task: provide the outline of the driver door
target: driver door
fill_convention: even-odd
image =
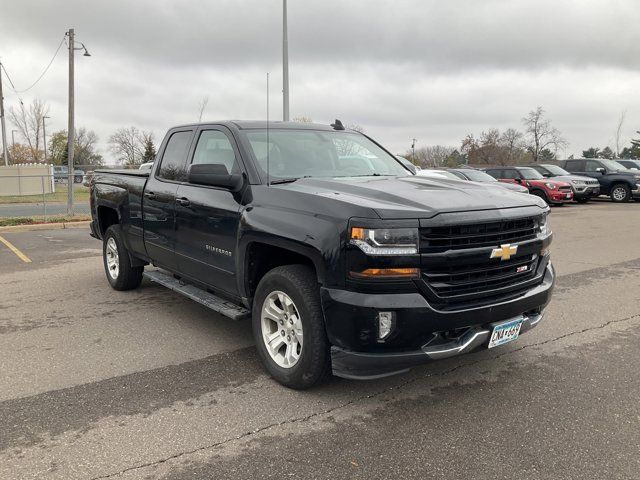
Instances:
[[[187,181],[178,187],[176,197],[176,253],[179,271],[186,276],[208,285],[214,290],[223,291],[231,295],[237,295],[238,287],[236,279],[237,237],[241,208],[239,195],[222,188],[191,184]],[[242,173],[240,158],[234,138],[224,127],[207,127],[201,129],[197,134],[196,146],[189,165],[200,164],[209,164],[224,165],[229,173]]]

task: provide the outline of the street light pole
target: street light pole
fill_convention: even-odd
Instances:
[[[14,133],[19,131],[17,130],[11,130],[12,142],[12,146],[13,150],[15,147],[15,138]]]
[[[3,154],[5,165],[6,167],[9,163],[8,152],[6,137],[6,128],[4,108],[4,101],[2,85],[2,63],[0,63],[0,116],[1,130],[3,149]]]
[[[288,51],[288,42],[287,9],[287,0],[283,0],[283,121],[289,121],[289,86]]]
[[[52,118],[48,116],[43,116],[42,120],[43,134],[44,155],[44,161],[46,164],[48,160],[47,153],[46,130],[46,124],[45,119]]]
[[[73,190],[74,168],[74,148],[75,138],[74,115],[74,56],[75,50],[84,50],[84,56],[91,56],[82,42],[80,42],[81,47],[76,48],[74,41],[75,36],[74,29],[70,28],[68,32],[69,52],[69,88],[68,111],[68,138],[67,142],[68,162],[68,182],[67,211],[68,215],[73,215]]]
[[[68,192],[67,199],[67,215],[73,215],[73,179],[74,169],[73,165],[74,145],[74,51],[74,30],[72,27],[68,32],[69,63],[68,108],[68,139],[67,144],[68,160],[67,164],[68,172],[67,188]]]

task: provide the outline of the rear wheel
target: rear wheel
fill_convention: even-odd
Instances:
[[[610,197],[613,202],[628,202],[631,197],[631,190],[627,185],[623,184],[617,184],[613,186],[613,187],[610,193]]]
[[[306,389],[320,382],[327,377],[330,370],[329,343],[326,335],[319,295],[319,287],[313,269],[304,265],[288,265],[275,268],[267,273],[259,283],[254,300],[252,316],[252,327],[258,353],[265,367],[274,379],[283,385],[296,389]]]
[[[120,291],[134,289],[140,285],[144,267],[133,267],[127,250],[122,239],[120,225],[116,224],[109,227],[105,233],[103,240],[103,261],[107,279],[113,288]]]

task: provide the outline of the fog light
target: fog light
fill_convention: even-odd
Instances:
[[[395,321],[395,316],[394,312],[378,312],[378,341],[384,341],[391,333],[394,327]]]

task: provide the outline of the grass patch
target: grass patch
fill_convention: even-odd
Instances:
[[[54,193],[42,195],[5,196],[0,196],[0,204],[25,203],[43,203],[43,198],[47,203],[62,202],[66,202],[67,198],[68,190],[66,185],[56,184]],[[89,188],[81,185],[76,185],[74,188],[74,201],[83,202],[89,202]]]
[[[46,223],[43,216],[29,217],[20,217],[0,218],[0,227],[7,226],[27,225],[34,224],[42,224],[70,222],[74,222],[91,220],[91,216],[87,215],[78,215],[70,217],[65,215],[58,216],[47,216]]]

